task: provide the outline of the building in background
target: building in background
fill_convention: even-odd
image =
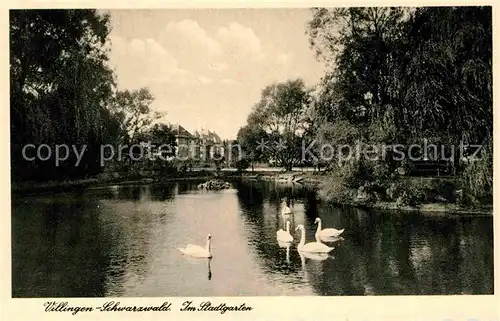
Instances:
[[[176,158],[183,160],[193,160],[197,163],[204,164],[210,164],[216,154],[223,154],[223,142],[219,135],[213,131],[207,130],[202,128],[201,131],[196,131],[192,134],[179,124],[173,126],[175,134],[177,146],[176,151]]]
[[[179,124],[173,126],[175,134],[176,141],[176,145],[177,145],[175,154],[177,158],[183,160],[187,160],[192,158],[197,155],[193,155],[193,146],[196,145],[196,138],[188,131],[184,127]]]

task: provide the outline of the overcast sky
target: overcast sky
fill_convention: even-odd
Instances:
[[[110,61],[116,72],[119,89],[135,89],[147,86],[155,97],[153,108],[167,113],[166,120],[172,123],[179,123],[192,132],[203,128],[216,131],[222,138],[235,138],[238,129],[246,123],[246,118],[254,104],[259,100],[261,91],[265,86],[274,82],[300,77],[310,86],[315,85],[324,72],[324,65],[316,60],[305,35],[305,26],[311,15],[309,9],[234,9],[218,10],[199,9],[195,10],[112,10],[111,52]]]

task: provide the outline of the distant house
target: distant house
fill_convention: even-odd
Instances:
[[[222,146],[222,141],[220,137],[215,132],[208,130],[202,129],[200,133],[196,132],[197,136],[197,144],[200,148],[200,152],[205,154],[206,157],[213,157],[216,151],[223,152],[219,150]]]
[[[176,149],[176,157],[183,159],[187,159],[193,157],[192,153],[193,147],[196,143],[196,138],[188,131],[184,127],[178,124],[173,127],[177,146]]]
[[[180,125],[178,124],[173,126],[177,143],[176,156],[181,159],[187,160],[188,159],[205,162],[210,162],[212,157],[218,151],[217,147],[222,146],[222,140],[215,132],[203,129],[192,134]]]

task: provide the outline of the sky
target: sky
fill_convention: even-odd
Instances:
[[[253,105],[259,101],[262,89],[269,84],[301,77],[309,87],[315,85],[324,73],[324,64],[317,61],[308,43],[305,27],[311,16],[309,9],[162,9],[151,10],[111,10],[111,44],[110,63],[116,74],[119,89],[137,89],[147,86],[155,98],[151,108],[166,113],[165,121],[174,124],[178,123],[191,132],[202,129],[215,131],[223,139],[234,139],[240,127],[244,126]]]

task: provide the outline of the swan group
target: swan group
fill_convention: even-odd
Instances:
[[[328,255],[334,248],[323,243],[322,240],[326,239],[339,237],[344,231],[344,229],[339,230],[331,228],[322,229],[321,220],[320,218],[316,218],[315,223],[318,227],[315,235],[317,239],[313,242],[306,243],[306,236],[304,224],[299,224],[294,231],[300,231],[300,240],[297,245],[297,249],[303,256],[320,260],[326,259]],[[205,245],[204,247],[199,245],[189,244],[182,248],[178,248],[179,251],[188,256],[200,258],[206,258],[211,259],[213,256],[211,252],[211,242],[212,236],[208,233]],[[290,232],[290,221],[286,219],[286,230],[280,229],[276,232],[276,238],[281,247],[286,247],[288,252],[294,238]],[[211,272],[209,267],[209,280]]]
[[[304,224],[299,224],[294,231],[300,231],[300,240],[297,246],[297,251],[306,257],[318,260],[323,260],[328,258],[328,253],[332,251],[335,247],[326,245],[324,242],[333,242],[343,239],[339,236],[344,232],[344,229],[339,230],[331,228],[322,229],[322,223],[319,217],[315,219],[314,223],[318,225],[315,235],[315,241],[313,242],[306,243],[306,236]],[[289,249],[290,244],[294,241],[294,237],[290,234],[290,222],[287,215],[284,217],[286,229],[280,229],[276,232],[276,236],[279,246]],[[282,204],[282,213],[284,213],[288,207],[284,201]]]

